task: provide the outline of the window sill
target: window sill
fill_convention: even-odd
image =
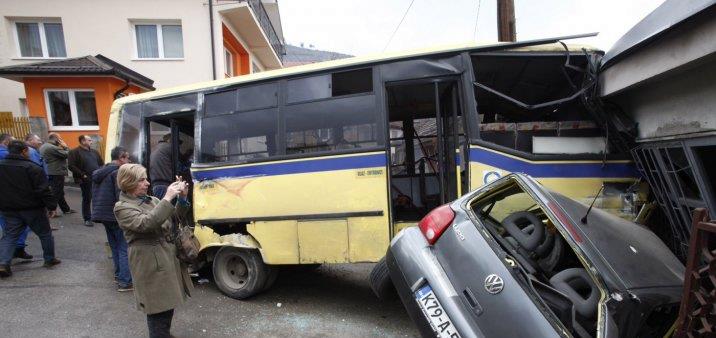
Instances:
[[[184,58],[132,58],[131,61],[184,61]]]
[[[10,59],[13,60],[63,60],[68,58],[66,57],[14,57]]]
[[[98,131],[100,130],[99,126],[50,126],[49,129],[51,131]]]

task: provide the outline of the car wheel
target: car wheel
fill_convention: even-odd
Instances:
[[[375,266],[371,272],[369,278],[370,286],[377,298],[383,301],[388,301],[397,299],[397,292],[390,278],[388,268],[385,258],[384,256]]]
[[[217,286],[223,293],[232,298],[239,299],[244,299],[254,295],[263,290],[268,277],[268,270],[257,250],[252,250],[240,249],[232,247],[224,247],[219,250],[214,258],[213,267],[213,273],[215,282]]]

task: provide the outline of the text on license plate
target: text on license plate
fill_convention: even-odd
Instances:
[[[436,333],[438,337],[456,338],[460,336],[440,303],[429,285],[426,285],[417,291],[415,294],[416,299],[422,311],[430,323],[431,326]]]

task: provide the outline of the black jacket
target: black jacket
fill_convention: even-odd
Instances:
[[[117,222],[113,211],[115,203],[118,201],[119,191],[117,184],[117,172],[119,168],[118,164],[110,163],[103,167],[94,171],[92,178],[92,221],[97,222]]]
[[[68,156],[68,167],[71,172],[76,183],[82,183],[86,181],[91,179],[93,173],[84,171],[86,167],[83,156],[79,153],[82,149],[79,146],[69,151]],[[90,148],[90,150],[96,154],[98,167],[102,167],[104,164],[102,158],[98,151]],[[86,180],[82,177],[86,175]]]
[[[49,187],[47,178],[42,167],[33,162],[18,155],[9,154],[4,160],[0,160],[0,211],[15,211],[45,208],[48,210],[55,210],[57,206],[57,202]]]

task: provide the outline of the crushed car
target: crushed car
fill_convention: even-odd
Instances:
[[[526,174],[511,174],[436,209],[423,218],[417,226],[404,229],[393,239],[384,259],[388,272],[402,302],[424,337],[662,337],[671,329],[677,317],[683,282],[684,266],[651,230],[601,210],[584,205],[547,189]]]

